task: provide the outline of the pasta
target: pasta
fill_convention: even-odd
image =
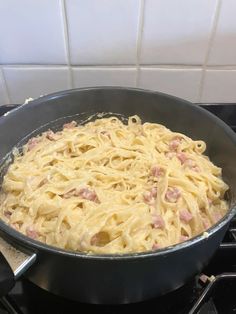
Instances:
[[[53,246],[69,250],[100,254],[140,252],[159,249],[182,242],[203,232],[224,216],[229,208],[224,196],[228,187],[221,177],[221,168],[216,166],[203,154],[206,148],[205,142],[199,140],[195,141],[181,133],[173,132],[162,125],[153,123],[142,123],[138,116],[129,117],[127,125],[115,116],[107,118],[102,118],[79,126],[73,121],[64,125],[62,130],[55,133],[50,130],[30,139],[23,149],[23,153],[17,153],[4,178],[0,195],[0,217],[15,229],[32,238]]]

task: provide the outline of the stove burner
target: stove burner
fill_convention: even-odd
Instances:
[[[151,308],[154,312],[160,314],[217,314],[236,313],[236,300],[235,296],[236,286],[236,217],[231,222],[227,233],[219,249],[209,264],[204,270],[204,278],[200,274],[182,287],[161,297],[135,304],[121,305],[115,306],[82,304],[74,301],[67,300],[49,293],[36,286],[24,278],[19,279],[15,286],[7,296],[0,299],[0,313],[5,314],[49,314],[53,313],[62,314],[67,313],[88,312],[91,314],[99,312],[117,314],[122,313],[132,313],[132,311],[139,311],[144,312]],[[218,105],[202,105],[208,110],[215,114],[231,126],[236,133],[236,104],[224,105]],[[15,105],[0,106],[0,116],[8,111],[15,108],[16,104]],[[206,279],[205,283],[201,280]]]

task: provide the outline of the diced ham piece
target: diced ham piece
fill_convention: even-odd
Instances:
[[[193,216],[187,209],[182,209],[180,212],[180,220],[184,222],[185,223],[187,223],[192,220]]]
[[[177,153],[177,155],[176,155],[179,160],[180,160],[181,164],[184,164],[187,160],[188,159],[185,153],[181,152],[182,153]]]
[[[180,238],[180,242],[183,242],[189,239],[189,238],[190,237],[181,235]]]
[[[175,187],[171,188],[168,188],[165,195],[165,199],[169,202],[173,203],[177,202],[177,201],[181,195],[181,193],[179,189]]]
[[[200,169],[199,168],[194,161],[190,159],[186,159],[183,163],[181,160],[181,164],[185,163],[184,164],[184,166],[187,167],[196,172],[199,172]]]
[[[96,192],[87,188],[81,188],[83,189],[79,190],[79,195],[83,198],[88,200],[93,201],[97,203],[99,202],[98,199],[97,194],[95,193]]]
[[[5,212],[4,210],[4,216],[9,219],[10,219],[10,218],[12,214],[10,211],[6,210]]]
[[[156,243],[154,243],[152,247],[152,250],[156,250],[161,248],[160,244]]]
[[[155,200],[157,196],[157,189],[158,188],[154,187],[152,188],[150,189],[152,190],[144,192],[143,195],[144,201],[150,205],[153,205],[155,202]]]
[[[152,197],[151,192],[147,191],[143,193],[143,197],[145,202],[148,203],[153,203],[153,195]]]
[[[211,225],[208,219],[207,218],[203,218],[202,220],[204,228],[207,229],[209,229]]]
[[[199,279],[200,281],[205,284],[209,279],[209,277],[207,275],[203,274],[199,277]]]
[[[158,166],[154,166],[151,170],[151,175],[158,178],[164,175],[164,169]]]
[[[72,129],[77,126],[77,122],[73,121],[69,122],[71,123],[67,123],[63,125],[63,128],[68,129]]]
[[[211,206],[213,202],[210,198],[207,198],[209,206]]]
[[[40,139],[36,137],[34,137],[29,140],[27,146],[28,144],[28,150],[30,151],[31,150],[39,143]]]
[[[157,188],[155,187],[153,187],[150,192],[152,196],[152,197],[156,198],[157,196]]]
[[[175,137],[170,141],[169,146],[170,150],[175,151],[176,151],[179,146],[181,142],[181,138],[179,137]]]
[[[197,165],[195,163],[192,159],[186,159],[184,162],[184,166],[191,168]]]
[[[222,214],[219,212],[215,212],[213,215],[214,221],[215,223],[219,221],[222,217]]]
[[[164,229],[165,227],[165,222],[163,218],[162,219],[161,215],[155,214],[152,215],[152,220],[154,228],[159,229]]]
[[[46,133],[46,138],[50,140],[51,141],[55,141],[56,139],[55,134],[52,130],[48,130]]]
[[[87,188],[83,188],[79,190],[75,188],[62,195],[61,196],[66,199],[70,198],[74,196],[79,196],[84,199],[85,199],[98,203],[99,201],[97,195],[94,191]]]
[[[194,166],[190,169],[196,172],[200,172],[200,170],[198,166]]]
[[[31,238],[34,239],[36,239],[38,237],[38,233],[37,232],[33,226],[28,226],[26,229],[26,235]]]
[[[101,131],[101,134],[109,138],[111,138],[110,134],[108,133],[110,132],[105,131]]]

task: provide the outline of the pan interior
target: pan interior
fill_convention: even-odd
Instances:
[[[74,115],[70,115],[56,119],[45,124],[34,130],[26,136],[19,141],[12,149],[3,159],[0,166],[0,184],[1,186],[4,177],[10,165],[14,160],[14,154],[16,150],[21,153],[22,152],[22,148],[28,141],[31,138],[41,134],[46,131],[51,130],[56,132],[62,129],[64,124],[72,121],[76,121],[78,125],[83,125],[87,123],[95,120],[99,118],[105,118],[109,117],[114,116],[118,118],[124,123],[128,122],[128,117],[124,115],[119,113],[107,112],[84,112]],[[229,210],[227,214],[215,225],[211,226],[208,231],[209,235],[214,232],[216,226],[226,222],[232,215],[230,215],[233,210],[235,211],[236,197],[232,189],[230,189],[225,193],[225,198],[229,204]],[[182,243],[167,247],[166,247],[156,252],[164,252],[170,249],[178,247],[183,247],[189,244],[189,243],[197,241],[201,239],[203,235],[198,235]],[[141,252],[143,253],[113,254],[108,254],[107,256],[125,256],[134,256],[145,255],[151,252]],[[88,255],[87,253],[81,252],[72,252],[79,255]],[[51,246],[45,244],[40,242],[40,246],[41,245],[50,248]],[[25,236],[20,233],[20,237],[29,238]],[[61,249],[59,251],[66,252],[71,252]],[[33,240],[29,240],[39,244],[38,241]],[[19,233],[11,228],[15,233],[19,234]],[[95,257],[100,255],[93,254],[94,258]],[[223,179],[227,182],[227,177],[226,181],[223,175]],[[102,254],[101,253],[101,257],[106,255]],[[1,220],[0,223],[5,224]],[[52,248],[56,249],[55,247]]]

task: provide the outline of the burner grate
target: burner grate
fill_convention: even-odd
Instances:
[[[189,312],[189,314],[210,314],[231,313],[236,312],[236,300],[235,296],[236,286],[236,273],[224,273],[217,276],[211,281],[208,284],[201,295],[192,308]],[[221,301],[224,297],[224,305],[222,308],[222,303]]]

